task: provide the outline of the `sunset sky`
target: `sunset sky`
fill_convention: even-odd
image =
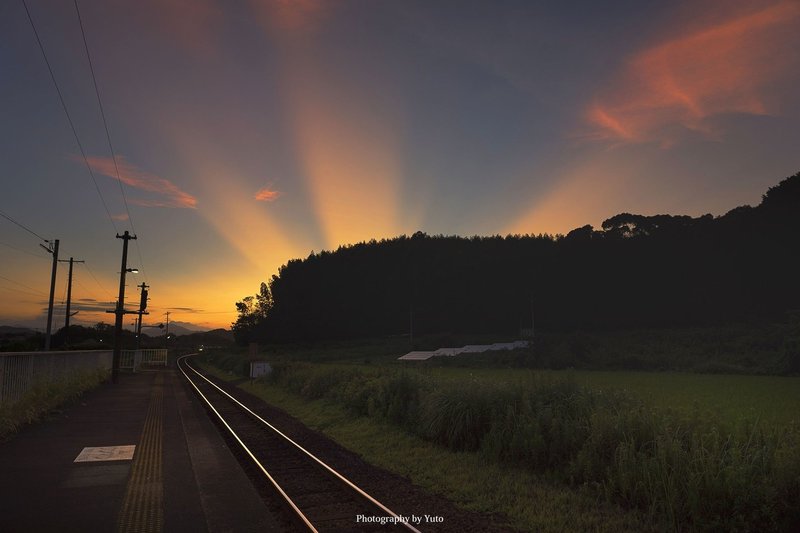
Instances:
[[[229,327],[236,315],[233,302],[253,292],[290,259],[349,243],[415,233],[468,235],[563,233],[621,212],[720,215],[741,204],[757,204],[766,188],[800,170],[800,1],[654,1],[580,2],[381,0],[113,0],[77,2],[117,162],[112,159],[73,1],[25,0],[87,158],[82,157],[21,0],[0,4],[0,211],[46,239],[61,239],[60,257],[86,260],[75,268],[73,323],[114,322],[110,310],[116,297],[123,230],[138,234],[129,251],[129,265],[143,271],[128,277],[129,309],[138,301],[137,283],[150,284],[150,324],[170,319],[206,328]],[[0,324],[44,328],[51,260],[34,235],[0,217]],[[58,269],[54,331],[63,325],[67,266]]]

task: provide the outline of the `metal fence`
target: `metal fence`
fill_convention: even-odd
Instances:
[[[28,391],[36,385],[68,379],[74,375],[94,370],[110,370],[112,365],[112,350],[95,350],[91,351],[10,352],[6,353],[0,352],[0,405],[17,401]]]
[[[167,349],[142,349],[140,350],[122,350],[120,357],[120,369],[136,372],[144,365],[151,366],[167,366]]]

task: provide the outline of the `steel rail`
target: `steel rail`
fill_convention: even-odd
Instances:
[[[195,383],[187,374],[180,365],[183,359],[196,354],[190,354],[177,359],[178,368],[187,380],[211,410],[215,413],[217,417],[256,465],[263,473],[296,514],[311,531],[318,533],[318,531],[291,499],[277,482],[264,467],[247,446],[205,395],[200,390]],[[196,370],[187,365],[186,366],[199,375]]]
[[[402,520],[400,516],[371,496],[362,489],[299,444],[234,397],[214,383],[183,360],[195,354],[189,354],[178,358],[178,363],[184,362],[185,366],[216,389],[249,414],[288,442],[366,500],[380,509],[389,516],[398,520],[395,524],[415,533],[422,533],[406,521]],[[267,477],[272,484],[311,531],[319,532],[253,454],[208,399],[200,390],[179,364],[178,367],[188,381],[211,409],[259,468]]]

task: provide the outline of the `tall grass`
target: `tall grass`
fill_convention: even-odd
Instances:
[[[435,385],[419,374],[368,368],[286,363],[275,365],[272,382],[308,399],[326,398],[345,406],[355,415],[384,418],[419,436],[453,450],[476,452],[491,461],[514,465],[547,477],[595,490],[609,500],[649,512],[655,520],[668,524],[673,529],[722,530],[733,531],[800,530],[800,513],[796,505],[800,498],[800,428],[759,424],[758,420],[729,422],[699,410],[687,414],[649,407],[627,394],[604,392],[577,385],[574,381],[534,376],[524,384],[507,385],[476,380]]]
[[[26,425],[35,422],[57,407],[74,400],[88,390],[95,388],[103,381],[108,378],[108,370],[95,370],[76,374],[58,381],[39,384],[33,387],[21,398],[16,402],[0,406],[0,441],[9,439],[21,428]]]

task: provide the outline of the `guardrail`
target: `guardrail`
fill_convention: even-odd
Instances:
[[[17,401],[28,391],[38,384],[56,381],[71,377],[77,374],[94,370],[110,370],[112,365],[112,350],[94,350],[92,351],[60,351],[38,352],[0,352],[0,405]]]
[[[138,371],[142,365],[148,365],[167,366],[167,349],[142,349],[138,350],[121,350],[120,361],[120,369],[125,370],[130,370],[134,372]]]

